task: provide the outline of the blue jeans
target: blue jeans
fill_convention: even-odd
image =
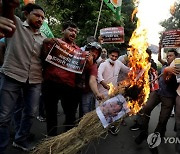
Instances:
[[[93,93],[94,92],[89,91],[91,92],[84,93],[82,94],[80,106],[80,110],[79,113],[80,111],[79,116],[81,117],[87,113],[93,110],[94,108],[95,110],[95,97]]]
[[[26,139],[30,131],[30,129],[32,125],[32,120],[35,115],[36,112],[38,107],[40,93],[41,91],[41,84],[36,84],[22,83],[4,75],[3,74],[1,78],[0,93],[0,153],[3,153],[9,141],[9,128],[10,124],[18,98],[22,92],[23,89],[24,105],[24,107],[22,111],[22,114],[20,127],[17,131],[15,137],[15,141],[26,141]]]
[[[14,127],[15,131],[15,132],[19,132],[18,131],[21,125],[21,121],[24,107],[24,103],[23,92],[23,90],[17,100],[15,107],[14,112],[12,123]]]

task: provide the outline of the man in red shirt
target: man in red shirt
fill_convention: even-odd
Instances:
[[[64,124],[66,125],[66,130],[70,129],[73,126],[76,119],[76,113],[78,105],[77,92],[75,86],[75,73],[65,70],[49,63],[45,63],[44,72],[44,80],[43,89],[42,91],[45,103],[46,116],[47,124],[47,132],[48,136],[56,136],[57,134],[57,113],[58,107],[57,107],[59,100],[61,100],[61,104],[65,115],[65,120]],[[65,42],[69,45],[69,46],[75,50],[80,48],[74,43],[74,41],[78,33],[78,28],[75,24],[70,22],[65,22],[67,23],[64,23],[62,28],[63,38],[60,39]],[[57,39],[52,38],[54,39],[46,39],[44,42],[44,59],[47,55],[47,53],[52,47],[57,40]]]
[[[96,62],[99,57],[101,54],[102,49],[101,45],[97,42],[91,42],[86,45],[86,51],[89,51],[89,55],[83,72],[82,75],[77,75],[76,78],[76,86],[81,85],[80,89],[79,87],[80,94],[81,92],[80,99],[80,105],[79,107],[80,111],[79,116],[81,117],[85,114],[91,111],[95,108],[95,99],[100,100],[102,100],[104,97],[99,91],[97,87],[97,73],[98,71]],[[78,82],[77,80],[78,78]]]
[[[71,129],[74,125],[74,123],[76,119],[76,113],[78,105],[80,101],[81,97],[80,93],[81,89],[77,88],[76,83],[77,85],[76,80],[78,75],[73,72],[71,72],[56,66],[49,63],[45,63],[44,72],[44,84],[42,92],[44,98],[43,98],[45,102],[46,118],[47,122],[47,132],[49,136],[53,136],[57,135],[57,107],[59,100],[61,100],[61,104],[65,115],[65,122],[64,122],[66,130]],[[44,42],[44,50],[42,57],[46,57],[47,56],[47,52],[51,49],[55,42],[56,43],[66,43],[65,48],[67,49],[61,49],[70,52],[72,52],[80,48],[74,43],[74,41],[78,33],[78,29],[77,27],[74,23],[68,22],[63,25],[63,38],[59,39],[46,39]],[[101,51],[101,50],[95,48],[92,43],[91,47],[92,47],[91,51],[89,51],[89,56],[87,57],[87,61],[85,70],[87,70],[86,68],[88,67],[88,71],[94,64],[94,63],[100,55]],[[93,91],[97,98],[102,98],[101,94],[99,94],[97,90],[96,75],[95,75],[88,74],[89,78],[89,85],[92,91]],[[96,73],[97,75],[97,66],[96,68]],[[86,88],[88,87],[87,85]]]

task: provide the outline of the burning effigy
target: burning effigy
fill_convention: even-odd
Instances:
[[[107,98],[101,102],[99,107],[95,110],[90,112],[83,116],[78,125],[70,130],[64,133],[54,137],[49,138],[41,142],[32,153],[39,154],[44,154],[49,153],[58,154],[62,153],[63,154],[75,154],[79,152],[83,147],[95,139],[100,137],[102,134],[106,133],[110,125],[116,121],[120,122],[123,118],[128,116],[135,115],[145,104],[147,100],[148,96],[150,92],[149,81],[149,77],[148,73],[150,66],[148,59],[149,55],[145,52],[148,47],[147,32],[141,25],[139,20],[138,20],[136,29],[133,33],[129,43],[128,54],[129,63],[130,71],[128,74],[128,78],[121,82],[117,87],[113,87],[112,84],[109,84],[110,88],[108,98]],[[110,112],[112,106],[116,107],[117,111]]]
[[[49,138],[45,140],[38,145],[33,153],[40,154],[53,153],[53,154],[57,153],[68,154],[75,154],[79,152],[83,147],[95,139],[100,137],[102,134],[107,133],[108,127],[110,125],[115,121],[119,121],[120,122],[122,118],[132,115],[136,114],[145,104],[147,100],[150,90],[149,85],[149,81],[148,70],[150,69],[150,65],[148,61],[148,55],[146,52],[148,45],[146,35],[146,30],[142,29],[140,25],[140,21],[138,21],[137,28],[134,32],[129,43],[130,47],[128,50],[129,66],[131,68],[127,79],[120,83],[118,87],[113,87],[110,83],[109,97],[101,103],[100,102],[100,107],[95,110],[84,115],[77,126],[66,132],[57,136]],[[113,106],[112,102],[116,101],[115,100],[120,102],[120,106],[118,107],[119,113],[109,113],[108,117],[106,117],[104,108],[109,106]],[[102,122],[103,118],[105,119],[105,123]],[[108,102],[112,103],[108,106]],[[105,117],[102,118],[101,119],[101,115]]]

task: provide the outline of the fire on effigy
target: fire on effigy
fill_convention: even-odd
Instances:
[[[144,106],[147,100],[150,90],[149,85],[149,81],[148,70],[150,69],[150,65],[148,59],[148,54],[145,52],[148,46],[147,39],[147,34],[146,30],[142,28],[138,20],[137,28],[133,33],[129,43],[130,48],[128,49],[129,67],[131,68],[127,79],[120,83],[118,87],[113,87],[110,83],[109,97],[104,100],[97,109],[84,115],[77,126],[66,132],[57,136],[49,138],[45,140],[38,145],[33,153],[38,154],[43,154],[49,153],[56,154],[75,154],[79,152],[83,147],[95,139],[100,137],[102,134],[106,133],[110,125],[115,122],[120,122],[122,118],[129,116],[134,115]],[[119,113],[112,113],[106,112],[106,108],[110,106],[114,105],[113,102],[118,102],[119,106]]]

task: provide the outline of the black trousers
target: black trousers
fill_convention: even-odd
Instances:
[[[175,97],[166,97],[159,95],[157,91],[152,91],[154,92],[151,92],[148,100],[146,104],[140,113],[142,117],[141,118],[142,122],[141,120],[142,126],[142,130],[146,130],[147,132],[151,113],[154,108],[160,103],[161,103],[161,109],[159,117],[159,120],[157,126],[155,130],[155,132],[159,132],[163,138],[164,134],[165,135],[166,130],[166,126],[172,110],[175,103]]]
[[[59,100],[61,100],[61,104],[65,115],[65,122],[64,122],[66,130],[71,129],[74,125],[74,123],[76,119],[76,114],[79,101],[78,94],[77,90],[74,88],[64,84],[60,84],[52,81],[45,81],[43,85],[42,93],[44,100],[46,113],[47,127],[47,132],[48,136],[56,136],[57,134],[57,126],[58,128],[57,122],[57,118],[58,104]]]

